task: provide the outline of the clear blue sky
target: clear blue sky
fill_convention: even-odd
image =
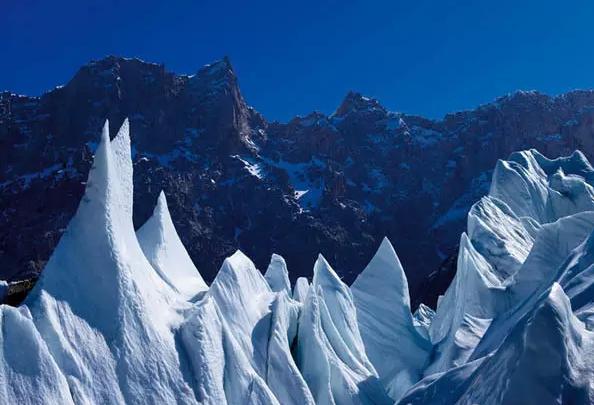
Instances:
[[[378,99],[391,110],[440,117],[447,112],[471,108],[517,89],[535,89],[552,95],[578,88],[594,88],[594,1],[532,1],[534,0],[466,1],[388,1],[290,1],[110,0],[17,0],[0,0],[0,88],[35,96],[68,80],[81,64],[111,54],[140,58],[165,64],[168,69],[180,73],[193,73],[202,65],[228,54],[238,75],[243,93],[248,102],[270,119],[284,120],[316,110],[331,113],[351,88]]]

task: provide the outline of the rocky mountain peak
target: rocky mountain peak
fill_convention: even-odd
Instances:
[[[205,65],[200,68],[197,73],[198,76],[206,77],[210,77],[212,79],[235,79],[236,77],[232,66],[229,58],[230,57],[226,56],[221,59]]]
[[[154,81],[160,77],[166,74],[164,65],[160,64],[147,62],[137,58],[127,58],[116,56],[108,56],[102,59],[92,61],[80,68],[71,82],[77,82],[81,80],[91,81],[108,87],[122,80],[131,81],[137,78],[141,78],[148,82]]]
[[[186,95],[194,108],[200,111],[201,118],[210,132],[218,134],[217,142],[222,141],[221,145],[225,150],[236,151],[247,148],[251,150],[258,149],[252,137],[260,136],[254,128],[261,125],[263,120],[261,116],[247,105],[241,93],[238,81],[229,59],[226,55],[223,59],[204,66],[194,75],[188,77]]]
[[[388,112],[376,99],[364,96],[360,93],[352,91],[349,91],[345,97],[341,104],[333,115],[339,117],[345,116],[351,113],[368,112],[380,112],[384,114]]]
[[[238,81],[229,59],[226,55],[223,59],[205,65],[199,69],[195,75],[189,76],[189,87],[195,92],[201,92],[207,89],[207,94],[211,96],[226,95],[235,95],[241,97],[239,90]]]
[[[351,281],[385,234],[397,245],[403,265],[422,262],[409,278],[413,303],[426,275],[454,253],[470,205],[488,191],[493,165],[512,151],[534,147],[547,156],[566,154],[580,148],[590,160],[594,157],[594,91],[577,91],[554,97],[531,92],[519,93],[472,110],[449,115],[440,120],[389,112],[376,100],[351,91],[331,117],[316,112],[281,123],[269,123],[245,102],[235,73],[228,57],[204,66],[190,76],[167,71],[162,65],[112,56],[86,64],[67,85],[36,98],[0,92],[0,157],[0,224],[0,277],[15,280],[39,273],[70,219],[83,192],[87,173],[104,120],[119,124],[128,116],[133,135],[135,222],[137,227],[151,215],[156,194],[162,190],[168,193],[171,216],[191,256],[208,281],[212,279],[222,259],[240,247],[254,258],[259,268],[265,268],[272,251],[283,255],[296,276],[310,276],[311,259],[320,249],[331,259],[344,280]]]

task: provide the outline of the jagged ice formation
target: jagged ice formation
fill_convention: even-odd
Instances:
[[[3,403],[117,404],[122,403],[199,404],[406,404],[593,403],[594,394],[594,170],[580,152],[551,161],[534,150],[515,153],[497,164],[489,194],[474,205],[468,215],[467,232],[461,235],[456,276],[434,310],[422,304],[412,315],[406,276],[392,244],[385,238],[370,262],[349,288],[321,254],[316,261],[311,282],[300,277],[292,289],[284,258],[274,254],[264,276],[240,250],[226,259],[210,287],[204,282],[177,235],[164,194],[160,194],[153,215],[136,233],[132,223],[132,170],[129,126],[126,120],[112,141],[106,123],[94,159],[82,201],[33,292],[21,307],[0,306],[0,397]]]

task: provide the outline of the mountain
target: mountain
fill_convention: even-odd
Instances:
[[[6,92],[0,94],[0,204],[0,279],[17,280],[39,275],[78,207],[104,120],[119,124],[128,116],[133,135],[134,199],[134,225],[137,230],[153,213],[153,203],[164,189],[175,227],[189,255],[207,282],[213,281],[222,260],[240,248],[263,270],[272,252],[284,256],[292,281],[309,273],[317,253],[321,250],[347,284],[354,280],[385,235],[394,243],[408,276],[413,308],[422,300],[432,305],[452,278],[459,239],[470,205],[488,191],[492,170],[498,160],[514,151],[535,147],[546,155],[557,156],[581,149],[589,159],[594,157],[594,91],[577,91],[552,98],[535,92],[516,92],[473,110],[448,115],[439,121],[389,111],[377,101],[351,91],[334,113],[328,116],[317,112],[282,123],[268,121],[245,102],[228,58],[205,66],[192,75],[177,75],[166,70],[164,66],[133,59],[110,57],[84,65],[66,85],[35,98]]]
[[[461,236],[454,280],[439,299],[435,311],[424,305],[412,314],[406,273],[389,239],[383,239],[374,257],[349,287],[320,253],[314,265],[311,284],[302,277],[295,285],[292,299],[288,265],[280,255],[273,255],[265,276],[241,250],[226,258],[211,284],[206,286],[179,239],[164,194],[160,193],[152,217],[135,233],[134,224],[132,144],[127,120],[112,139],[106,122],[96,149],[81,201],[32,292],[20,307],[0,305],[0,392],[5,403],[116,404],[362,404],[551,404],[555,403],[592,404],[594,397],[594,169],[581,152],[551,160],[533,149],[514,153],[496,164],[489,192],[471,207],[466,230]]]

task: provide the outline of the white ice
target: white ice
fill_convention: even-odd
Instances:
[[[152,215],[136,233],[139,242],[144,254],[153,267],[167,284],[182,295],[186,299],[190,299],[200,292],[208,288],[202,277],[194,265],[187,251],[183,245],[175,229],[167,204],[165,195],[162,191],[158,198],[156,206]]]
[[[316,260],[311,286],[305,277],[299,278],[291,292],[289,271],[283,257],[274,254],[264,276],[240,250],[226,259],[209,289],[193,264],[176,231],[163,193],[148,221],[135,234],[132,222],[132,170],[129,124],[127,120],[111,142],[106,122],[80,205],[31,294],[19,308],[0,306],[0,399],[9,404],[179,404],[391,404],[395,401],[405,404],[594,403],[594,170],[580,152],[551,161],[534,150],[515,153],[497,164],[489,194],[476,203],[468,214],[467,231],[461,235],[456,275],[434,310],[422,304],[412,315],[406,275],[391,243],[384,238],[374,257],[349,288],[321,255]]]

